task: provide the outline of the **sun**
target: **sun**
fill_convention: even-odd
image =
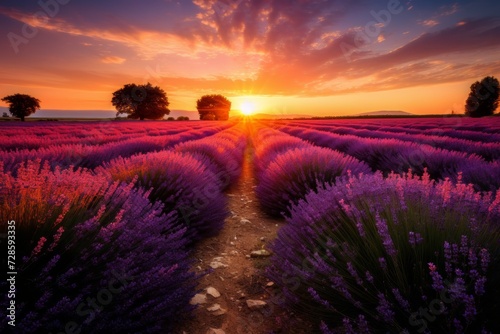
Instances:
[[[255,111],[256,108],[254,103],[253,103],[249,101],[243,101],[240,106],[240,110],[242,114],[247,116],[252,115]]]

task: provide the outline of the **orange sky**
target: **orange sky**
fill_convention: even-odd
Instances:
[[[163,88],[167,92],[172,110],[195,110],[196,99],[207,93],[222,93],[232,100],[234,110],[245,100],[253,101],[257,112],[280,114],[345,115],[377,110],[402,110],[416,114],[462,112],[471,83],[488,75],[499,76],[500,18],[490,15],[500,11],[500,4],[481,0],[435,3],[428,1],[338,1],[293,1],[277,0],[261,1],[239,0],[150,1],[141,4],[135,1],[71,2],[52,0],[21,4],[17,1],[7,0],[0,5],[0,24],[8,37],[1,40],[0,96],[23,92],[41,99],[42,109],[87,110],[112,110],[111,93],[125,84],[150,82]]]

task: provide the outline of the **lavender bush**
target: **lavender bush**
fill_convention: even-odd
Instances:
[[[260,201],[263,210],[270,215],[277,216],[288,213],[290,204],[295,203],[311,190],[315,191],[319,186],[327,184],[333,184],[338,176],[346,175],[350,170],[353,174],[364,173],[370,173],[368,166],[354,158],[346,156],[338,152],[328,149],[310,146],[306,148],[297,148],[289,150],[276,156],[273,162],[270,163],[267,168],[258,175],[259,183],[256,189],[256,193]]]
[[[0,162],[0,215],[2,232],[6,231],[7,221],[14,220],[16,224],[16,331],[20,333],[57,333],[69,331],[88,333],[147,333],[170,332],[192,309],[188,300],[195,294],[196,276],[189,271],[190,263],[186,249],[185,229],[177,227],[175,211],[165,214],[162,205],[148,201],[148,193],[129,184],[108,181],[106,177],[83,170],[50,170],[48,164],[41,166],[39,161],[22,164],[16,178],[5,172]],[[8,301],[5,293],[0,299],[2,309],[6,310]],[[0,331],[5,332],[9,326],[5,320],[0,323]],[[6,281],[1,281],[0,288],[6,292]]]
[[[393,171],[399,173],[405,172],[410,168],[417,174],[422,175],[425,168],[433,179],[443,179],[447,177],[456,182],[458,174],[462,171],[462,180],[466,183],[472,183],[476,186],[476,190],[487,191],[496,191],[500,186],[500,178],[496,177],[499,171],[497,161],[488,162],[477,155],[435,148],[429,145],[423,145],[392,139],[380,139],[364,138],[351,135],[340,135],[323,131],[293,127],[280,127],[280,130],[306,140],[310,140],[314,144],[343,152],[367,163],[373,171],[379,171],[388,174]]]
[[[36,149],[25,149],[0,151],[0,158],[4,163],[4,169],[10,171],[15,175],[19,164],[25,161],[39,159],[43,162],[48,161],[52,168],[58,167],[63,168],[67,168],[71,166],[78,167],[94,168],[119,157],[128,157],[135,154],[158,151],[172,147],[177,144],[189,140],[194,140],[213,135],[223,129],[230,126],[230,122],[220,126],[207,126],[197,129],[188,129],[189,131],[178,132],[173,134],[169,133],[153,136],[149,135],[135,136],[131,138],[123,137],[117,137],[115,133],[113,136],[116,140],[110,141],[106,139],[108,135],[101,128],[99,135],[105,142],[88,145],[84,144],[82,139],[76,143],[68,144],[61,144],[60,140],[49,137],[44,140],[45,145],[41,146]],[[16,127],[18,131],[11,134],[21,138],[31,127]],[[78,133],[66,133],[56,137],[71,138],[78,137]]]
[[[255,144],[254,159],[255,165],[254,167],[257,173],[262,173],[277,156],[290,150],[296,148],[305,148],[310,147],[310,144],[298,138],[281,134],[271,130],[270,128],[266,131],[264,131],[253,141],[260,143],[264,142],[264,145]]]
[[[246,146],[246,135],[239,126],[236,130],[232,128],[218,133],[208,138],[184,142],[176,146],[174,150],[178,152],[182,152],[192,156],[198,160],[210,170],[217,178],[221,190],[224,190],[236,182],[241,172],[244,151]]]
[[[290,210],[291,214],[272,246],[274,253],[267,274],[281,289],[287,305],[298,313],[307,314],[317,322],[323,333],[463,333],[498,332],[500,328],[498,317],[500,294],[499,284],[500,244],[500,195],[477,194],[471,185],[455,184],[448,180],[438,183],[433,182],[425,172],[421,178],[410,174],[399,176],[392,174],[386,179],[380,173],[345,178],[334,185],[328,185],[308,195]]]
[[[207,236],[214,235],[222,228],[224,221],[228,214],[227,205],[227,200],[220,190],[218,180],[214,174],[203,164],[192,156],[172,151],[161,151],[161,152],[138,155],[128,158],[119,158],[96,169],[97,174],[106,175],[108,179],[129,182],[135,182],[136,186],[147,189],[149,198],[153,202],[162,201],[165,212],[177,211],[178,223],[187,228],[186,238],[193,242]]]

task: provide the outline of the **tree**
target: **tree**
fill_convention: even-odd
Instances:
[[[3,112],[2,117],[6,118],[10,116],[6,113],[8,112]]]
[[[167,121],[175,121],[175,118],[173,117],[169,117],[168,116]]]
[[[467,116],[476,117],[488,116],[492,115],[498,106],[499,92],[499,82],[494,76],[487,76],[479,82],[477,81],[470,86],[471,91],[466,101],[465,108],[465,113]]]
[[[177,119],[177,121],[185,121],[189,120],[189,117],[185,116],[178,116]]]
[[[123,113],[128,114],[127,118],[144,120],[145,119],[160,119],[169,114],[170,110],[168,109],[169,103],[168,98],[164,90],[157,86],[153,87],[149,82],[145,85],[127,84],[122,88],[113,93],[112,103],[117,110],[117,116]]]
[[[37,99],[29,95],[23,94],[15,94],[11,95],[2,98],[2,102],[3,101],[9,104],[9,112],[13,115],[11,116],[17,117],[21,119],[21,121],[25,121],[25,117],[30,115],[36,112],[36,110],[40,109],[40,100]]]
[[[225,97],[221,95],[218,94],[214,95],[205,95],[200,98],[197,102],[197,109],[200,115],[200,120],[228,120],[229,116],[229,112],[231,108],[231,102]]]

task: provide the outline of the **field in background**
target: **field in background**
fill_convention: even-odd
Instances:
[[[230,213],[227,208],[227,192],[239,179],[245,153],[251,154],[257,182],[255,190],[262,211],[270,217],[286,220],[286,225],[266,247],[273,253],[263,275],[274,282],[275,303],[306,320],[320,332],[370,333],[385,330],[396,332],[476,332],[497,330],[500,293],[500,232],[500,118],[419,118],[320,120],[238,120],[226,122],[64,122],[0,122],[0,201],[2,233],[7,233],[7,222],[16,221],[16,326],[25,333],[58,332],[73,323],[85,333],[145,331],[153,333],[174,331],[194,309],[190,302],[201,274],[193,270],[192,250],[203,240],[217,237]],[[287,331],[284,321],[266,317],[277,328]],[[101,312],[97,312],[86,298],[96,297]],[[10,299],[2,295],[1,306],[7,308]]]

